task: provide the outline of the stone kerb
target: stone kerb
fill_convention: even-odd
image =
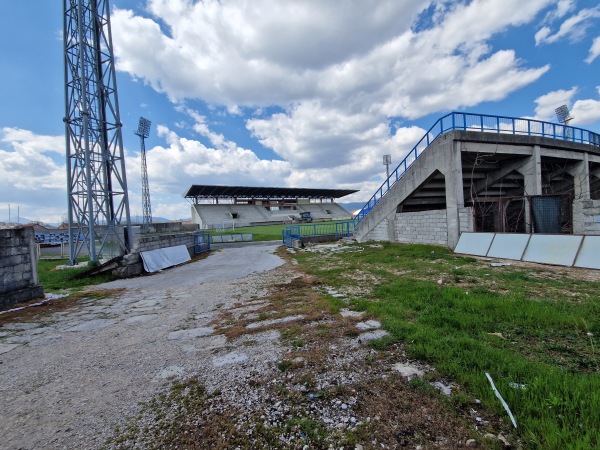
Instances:
[[[16,227],[0,229],[0,308],[6,308],[18,303],[43,297],[43,287],[38,285],[37,257],[34,231],[32,227]]]

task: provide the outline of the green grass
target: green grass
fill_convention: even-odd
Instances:
[[[116,278],[109,273],[102,274],[91,277],[86,277],[78,279],[73,279],[73,276],[84,271],[88,268],[72,269],[56,270],[56,266],[67,264],[67,259],[59,260],[46,261],[40,260],[38,263],[38,270],[39,282],[44,288],[44,292],[55,292],[67,289],[80,288],[105,282],[111,281]]]
[[[469,394],[479,398],[500,416],[508,419],[485,376],[488,371],[516,418],[520,435],[528,448],[553,449],[586,449],[599,447],[600,412],[600,297],[596,283],[572,278],[549,268],[490,267],[488,262],[457,256],[442,247],[386,244],[381,248],[374,248],[366,244],[360,252],[339,252],[330,254],[300,253],[296,256],[306,271],[318,276],[326,283],[342,290],[359,287],[352,300],[354,307],[382,320],[391,335],[375,344],[382,348],[395,341],[403,341],[410,356],[432,364],[443,375],[457,381]],[[525,384],[525,390],[510,388],[510,382]]]
[[[282,230],[290,225],[266,225],[264,226],[242,227],[238,227],[233,230],[228,230],[223,232],[216,230],[209,230],[210,235],[227,235],[244,233],[244,234],[248,233],[253,234],[253,241],[267,241],[282,240]],[[314,222],[314,224],[329,224],[345,222],[346,221],[334,221],[330,222]],[[302,223],[297,225],[303,225]]]

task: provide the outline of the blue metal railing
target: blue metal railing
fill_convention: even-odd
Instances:
[[[355,217],[355,223],[358,224],[402,176],[423,151],[441,135],[452,130],[476,131],[483,132],[520,135],[539,136],[587,144],[600,147],[600,134],[579,128],[552,123],[529,119],[499,116],[452,112],[437,120],[434,124],[393,171]]]
[[[323,223],[315,224],[293,225],[288,226],[282,230],[282,236],[283,244],[288,247],[291,247],[294,239],[299,240],[303,237],[311,236],[334,235],[338,238],[345,237],[350,237],[353,233],[355,222],[339,222],[335,223]]]

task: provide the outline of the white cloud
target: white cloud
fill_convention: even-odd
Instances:
[[[599,55],[600,57],[600,36],[599,36],[594,39],[594,40],[589,50],[589,54],[587,58],[585,60],[586,63],[591,64]]]
[[[291,111],[298,103],[319,101],[322,108],[372,114],[382,117],[396,115],[413,118],[437,111],[499,99],[539,78],[549,67],[525,69],[513,51],[507,50],[491,53],[487,41],[495,34],[531,21],[551,0],[507,1],[480,0],[436,9],[433,28],[413,32],[411,26],[430,1],[403,0],[348,2],[347,7],[320,1],[291,2],[241,1],[219,2],[215,0],[193,3],[182,0],[153,0],[148,7],[157,20],[137,16],[127,10],[116,10],[112,20],[118,68],[144,80],[173,100],[198,99],[228,107],[234,113],[237,106],[262,107],[276,104]],[[149,54],[139,52],[140,38],[155,50]],[[158,22],[159,17],[169,31],[168,35],[162,32]]]
[[[51,189],[63,187],[66,183],[66,175],[64,170],[49,154],[64,153],[65,140],[61,137],[38,135],[26,130],[11,128],[3,128],[0,132],[0,142],[10,145],[13,150],[0,150],[0,184],[2,192],[19,191],[33,191],[41,189]]]
[[[571,123],[574,125],[583,125],[592,123],[600,121],[600,100],[590,99],[586,99],[584,100],[579,100],[574,103],[572,110],[572,115],[574,118]]]
[[[62,210],[66,208],[66,174],[64,166],[64,137],[56,136],[38,135],[30,131],[16,128],[1,128],[0,133],[0,145],[6,147],[0,149],[0,204],[4,205],[10,203],[15,207],[19,206],[21,217],[26,217],[33,220],[48,220],[57,221]],[[12,219],[17,218],[14,210]],[[7,219],[7,215],[0,220]]]
[[[556,122],[555,109],[562,105],[566,105],[569,107],[572,103],[572,99],[577,92],[577,87],[574,87],[569,90],[556,90],[543,95],[535,99],[536,106],[535,111],[535,117],[540,120],[547,121]]]
[[[585,36],[594,19],[600,18],[600,7],[596,7],[581,10],[576,14],[563,21],[559,28],[556,32],[552,33],[552,29],[548,26],[544,26],[536,33],[535,37],[536,45],[553,43],[563,39],[567,39],[573,42],[580,40]]]
[[[555,109],[565,103],[568,107],[572,104],[570,108],[570,112],[573,119],[569,124],[575,126],[584,125],[596,122],[600,119],[600,100],[594,99],[584,99],[572,101],[578,91],[576,86],[569,90],[559,90],[550,92],[537,98],[535,102],[537,105],[535,109],[537,119],[547,121],[556,122]],[[597,91],[600,95],[600,86]]]

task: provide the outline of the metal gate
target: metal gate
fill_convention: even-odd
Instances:
[[[480,232],[525,233],[548,233],[573,234],[573,223],[572,198],[571,194],[524,196],[479,199],[473,203],[475,219],[475,231]]]

